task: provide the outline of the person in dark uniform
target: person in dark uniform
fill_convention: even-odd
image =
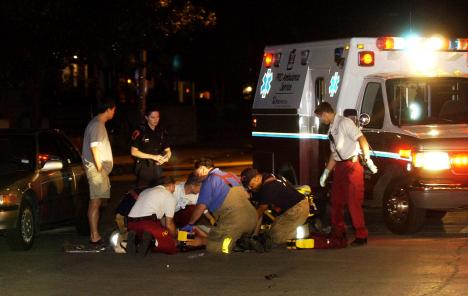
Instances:
[[[168,140],[168,134],[165,128],[161,127],[159,123],[160,119],[160,112],[156,107],[147,108],[145,115],[146,124],[142,125],[132,133],[131,150],[131,155],[136,158],[135,173],[137,178],[136,183],[136,187],[147,187],[151,185],[162,176],[162,165],[167,162],[168,162],[171,156],[171,151]]]

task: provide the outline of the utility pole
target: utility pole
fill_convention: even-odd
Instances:
[[[144,116],[146,109],[146,102],[148,90],[147,77],[147,50],[143,48],[140,52],[140,56],[139,60],[140,60],[138,72],[138,82],[137,80],[138,86],[138,118],[140,124],[144,121]]]

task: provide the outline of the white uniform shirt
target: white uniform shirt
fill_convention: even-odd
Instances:
[[[195,205],[198,199],[198,194],[185,194],[185,188],[184,190],[185,183],[181,183],[176,185],[175,190],[173,194],[176,204],[175,209],[176,212],[180,210],[180,209],[184,209],[187,205]]]
[[[164,186],[160,185],[158,186],[146,189],[140,193],[138,198],[131,210],[128,216],[134,218],[149,216],[156,214],[157,218],[160,219],[165,216],[170,218],[174,218],[175,202],[174,198],[171,192],[167,190]]]
[[[360,130],[352,120],[346,117],[336,115],[333,122],[330,127],[329,132],[333,137],[335,144],[330,141],[330,145],[333,156],[336,161],[346,160],[354,156],[358,155],[359,151],[359,144],[357,140],[363,134]],[[336,150],[338,151],[342,159],[337,155]]]

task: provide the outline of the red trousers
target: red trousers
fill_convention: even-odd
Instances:
[[[136,231],[135,232],[137,236],[140,240],[144,232],[147,232],[151,234],[153,238],[157,240],[157,246],[153,246],[152,251],[156,252],[160,252],[168,254],[173,254],[177,252],[176,244],[174,239],[170,235],[168,230],[164,227],[163,227],[159,221],[147,220],[133,222],[131,221],[128,222],[128,230]]]
[[[364,215],[362,207],[364,196],[364,181],[363,168],[359,162],[345,161],[336,163],[333,181],[331,197],[331,221],[334,235],[342,235],[346,232],[344,220],[344,208],[346,204],[352,220],[353,226],[356,232],[355,235],[356,238],[368,238],[368,231],[365,225]]]
[[[174,214],[174,222],[177,228],[178,227],[182,227],[188,224],[189,224],[190,219],[194,210],[195,210],[196,205],[188,205],[184,208],[186,209],[181,209]]]

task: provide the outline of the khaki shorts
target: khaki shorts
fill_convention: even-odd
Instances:
[[[94,165],[90,164],[85,165],[85,169],[89,185],[90,195],[90,199],[110,199],[110,182],[107,171],[103,169],[101,172],[98,172]]]
[[[248,193],[241,186],[237,186],[231,188],[221,207],[213,213],[217,221],[217,225],[211,229],[208,235],[206,249],[210,252],[218,253],[223,251],[223,243],[226,239],[231,242],[224,246],[225,251],[230,252],[235,245],[236,241],[244,234],[251,234],[254,230],[256,226],[257,218],[256,210],[250,202]]]
[[[303,225],[307,219],[309,215],[309,203],[307,199],[304,199],[282,214],[277,217],[273,223],[269,232],[274,244],[282,244],[286,243],[288,239],[292,239],[296,237],[296,231],[297,227]]]

